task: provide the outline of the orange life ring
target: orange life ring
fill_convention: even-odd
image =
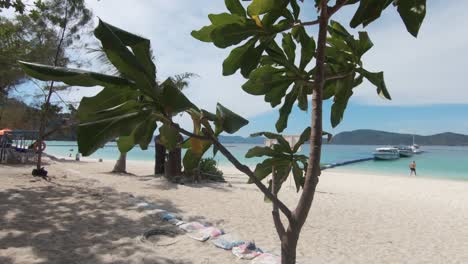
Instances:
[[[39,152],[39,146],[40,146],[40,150],[41,152],[45,150],[46,148],[46,143],[42,141],[40,145],[39,144],[39,143],[40,142],[36,141],[33,146],[35,152]]]

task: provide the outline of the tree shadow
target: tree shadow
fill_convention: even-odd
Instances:
[[[28,249],[35,259],[34,263],[131,263],[191,264],[186,260],[173,260],[163,257],[159,249],[140,240],[142,234],[149,229],[156,227],[165,227],[161,221],[137,211],[135,204],[128,199],[131,195],[117,192],[111,188],[92,188],[60,184],[46,186],[20,187],[13,189],[8,189],[0,193],[0,251],[10,249]],[[157,206],[176,213],[180,212],[168,199],[152,202]],[[0,263],[21,263],[16,260],[17,256],[0,256]],[[152,237],[153,242],[165,237]]]

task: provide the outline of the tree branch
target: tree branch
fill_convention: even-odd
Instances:
[[[329,81],[330,81],[342,79],[347,77],[351,75],[352,73],[353,72],[348,72],[350,73],[341,74],[333,76],[328,77],[324,80]]]
[[[285,228],[281,220],[277,204],[273,203],[272,215],[274,222],[275,227],[280,238],[281,241],[283,237],[286,233]],[[273,194],[277,199],[278,189],[277,191],[276,176],[275,167],[273,167],[272,170],[272,190]]]
[[[327,5],[328,0],[322,0],[320,3],[320,21],[317,41],[316,72],[316,79],[315,77],[316,85],[312,97],[311,126],[310,143],[310,150],[307,168],[303,190],[297,206],[294,212],[294,217],[297,222],[299,230],[301,229],[304,224],[311,207],[321,171],[320,164],[322,140],[322,112],[323,100],[322,95],[326,79],[325,67],[326,55],[326,48],[327,30],[329,21],[329,17]]]
[[[349,0],[338,0],[334,6],[332,7],[328,7],[328,17],[330,17],[345,5],[347,4]]]
[[[263,183],[257,178],[252,170],[247,166],[241,163],[222,145],[214,135],[209,135],[211,136],[211,140],[215,147],[217,147],[220,152],[240,171],[247,175],[253,182],[264,194],[268,198],[275,204],[276,204],[283,214],[287,217],[290,222],[294,221],[292,213],[285,204],[280,201],[277,197],[273,195]]]

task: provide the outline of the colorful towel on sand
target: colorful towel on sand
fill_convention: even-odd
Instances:
[[[252,264],[279,264],[281,263],[281,259],[279,256],[271,254],[272,253],[263,253],[255,258],[249,263]]]
[[[233,234],[224,234],[226,235],[222,235],[210,241],[217,247],[227,250],[231,250],[232,248],[246,243],[237,235]]]
[[[255,258],[263,253],[261,249],[256,247],[254,243],[250,242],[248,244],[244,244],[237,247],[233,247],[232,249],[232,253],[238,257],[239,259],[243,259],[250,260]]]
[[[199,229],[195,231],[187,233],[188,236],[193,239],[203,242],[211,238],[215,238],[223,234],[223,230],[215,228],[216,227],[207,227],[205,228]]]
[[[198,222],[190,222],[188,223],[184,223],[186,224],[179,225],[179,228],[187,232],[193,232],[203,228],[207,228],[204,225]]]
[[[169,221],[173,219],[177,219],[176,215],[172,213],[168,212],[165,213],[161,215],[161,219],[165,221]]]

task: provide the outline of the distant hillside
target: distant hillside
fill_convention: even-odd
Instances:
[[[411,145],[413,141],[413,135],[409,134],[403,134],[372,130],[355,130],[355,131],[339,133],[333,137],[331,144],[342,145],[397,145],[402,144],[407,145]],[[468,146],[468,136],[465,135],[447,132],[447,133],[436,134],[429,136],[425,136],[415,135],[414,138],[416,143],[420,145],[438,145],[461,146]]]

